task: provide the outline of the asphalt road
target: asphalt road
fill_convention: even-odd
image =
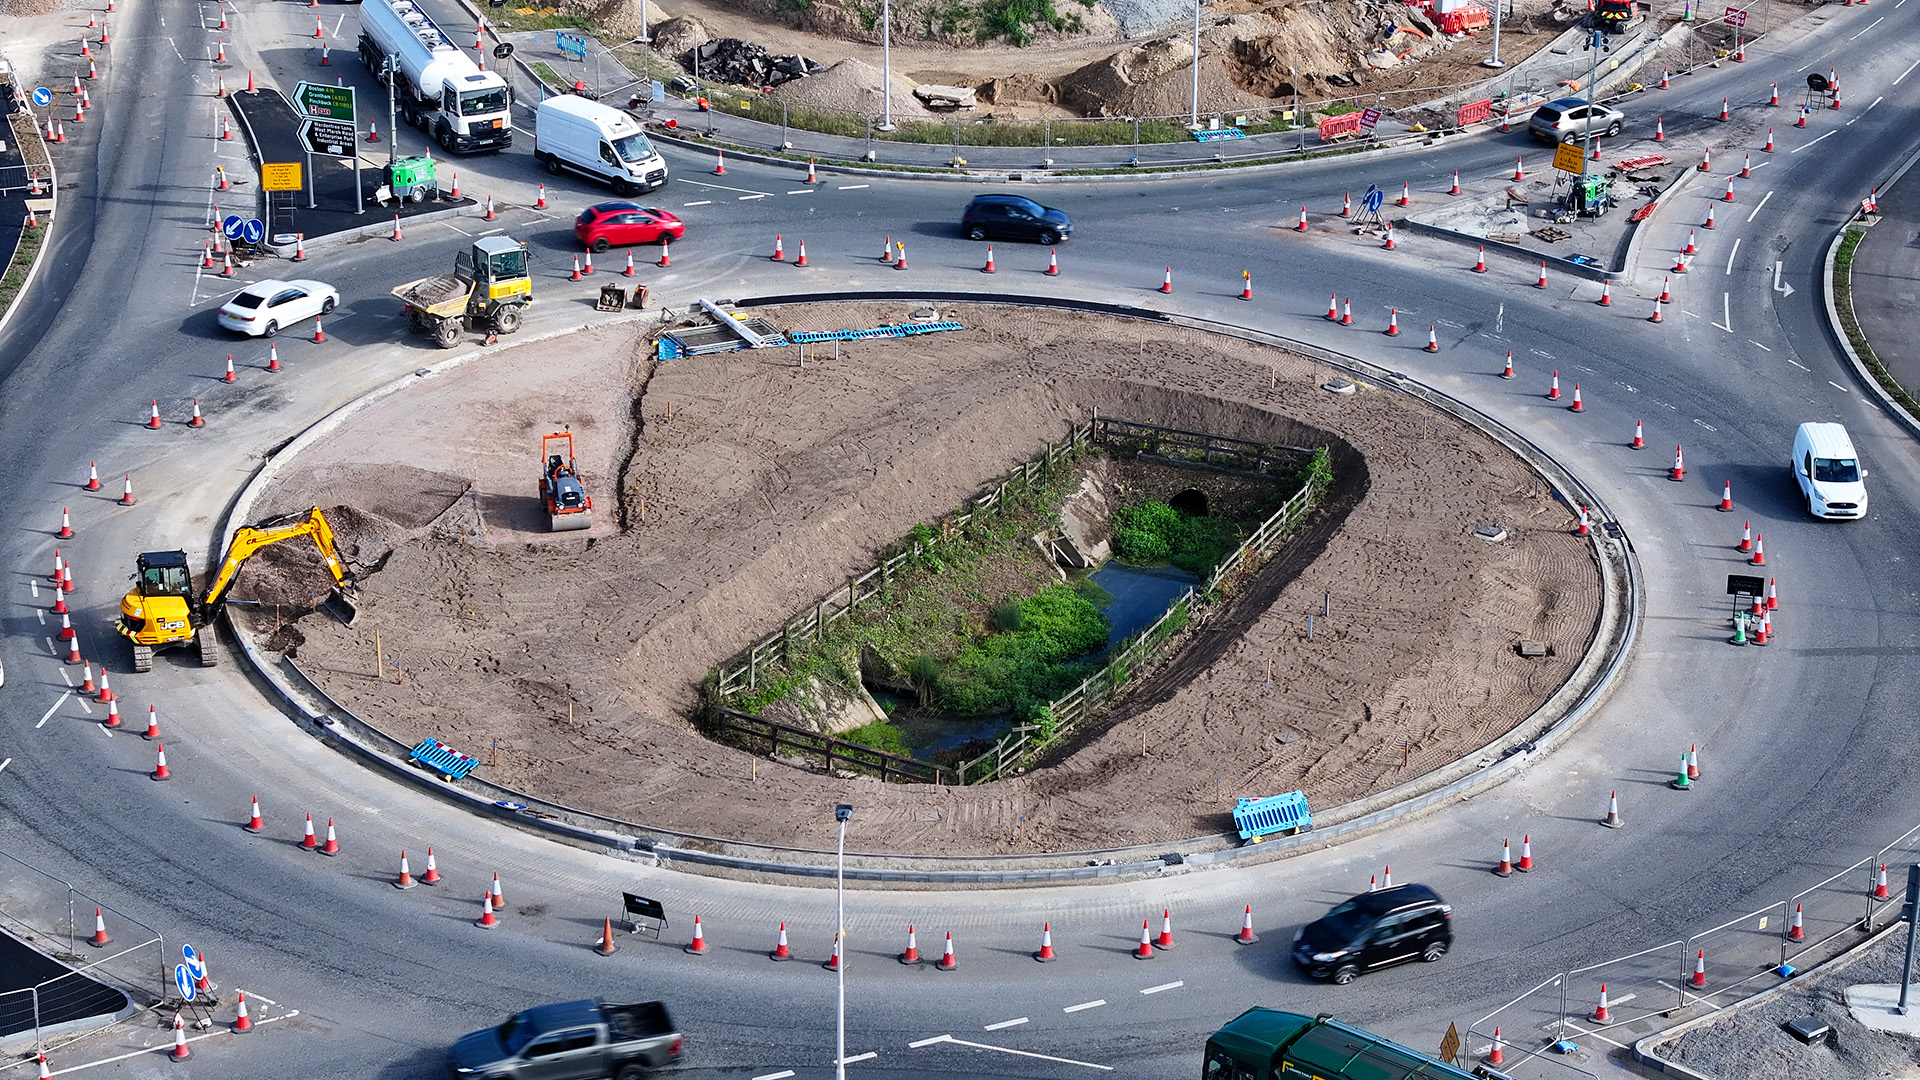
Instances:
[[[1823,11],[1812,35],[1680,82],[1657,103],[1670,138],[1711,139],[1718,165],[1654,218],[1637,273],[1600,308],[1597,284],[1567,279],[1534,289],[1535,267],[1499,261],[1478,277],[1468,248],[1410,237],[1392,254],[1325,224],[1343,191],[1407,180],[1437,199],[1454,169],[1485,182],[1542,149],[1493,133],[1395,157],[1317,162],[1270,174],[1037,188],[1080,223],[1057,278],[1043,277],[1044,251],[998,244],[995,277],[951,226],[971,189],[954,183],[838,177],[806,190],[792,171],[668,154],[677,179],[656,200],[690,220],[690,239],[643,277],[675,308],[700,296],[903,287],[1042,293],[1163,307],[1308,340],[1426,380],[1524,432],[1595,485],[1631,538],[1645,577],[1639,645],[1609,701],[1565,746],[1500,789],[1377,836],[1267,866],[1097,887],[947,894],[858,892],[850,898],[849,1047],[863,1076],[948,1076],[1193,1075],[1204,1035],[1252,1003],[1339,1014],[1427,1047],[1554,974],[1682,937],[1788,897],[1920,822],[1913,729],[1920,573],[1904,555],[1920,521],[1920,465],[1911,442],[1860,393],[1825,329],[1817,283],[1825,241],[1868,188],[1917,143],[1895,100],[1916,15],[1887,4]],[[209,1077],[437,1076],[450,1037],[528,1004],[580,995],[668,999],[689,1035],[690,1067],[719,1076],[832,1072],[831,893],[699,878],[558,845],[463,816],[315,741],[286,720],[235,664],[205,671],[174,655],[135,677],[109,625],[133,553],[167,546],[204,553],[234,492],[271,450],[342,402],[443,355],[404,333],[387,288],[445,267],[479,224],[468,218],[410,227],[406,242],[364,241],[321,249],[303,270],[346,294],[322,346],[286,336],[277,377],[260,370],[266,348],[218,332],[211,312],[234,286],[198,270],[213,164],[244,165],[212,132],[211,72],[189,44],[207,13],[182,0],[128,5],[88,138],[63,161],[63,211],[45,276],[0,346],[0,500],[13,527],[0,543],[13,575],[0,694],[0,847],[201,948],[221,980],[300,1012],[248,1040],[207,1039],[187,1067]],[[1339,988],[1305,983],[1284,962],[1290,930],[1388,865],[1435,886],[1459,907],[1457,954]],[[604,193],[569,180],[550,185],[551,212],[529,211],[539,174],[521,146],[497,159],[459,159],[464,193],[501,195],[503,229],[540,253],[533,333],[583,322],[597,280],[567,283],[570,213]],[[106,657],[129,715],[159,706],[174,782],[151,783],[152,746],[99,728],[100,710],[65,693],[75,675],[50,655],[43,576],[56,543],[74,561],[76,622],[88,657]],[[1873,474],[1873,518],[1845,525],[1807,520],[1783,466],[1795,424],[1812,418],[1846,422]],[[1732,548],[1742,519],[1762,529],[1783,600],[1776,645],[1727,648],[1724,575],[1749,571]],[[228,55],[288,87],[313,57],[309,8],[259,4],[235,8]],[[629,941],[609,959],[587,949],[624,888],[665,899],[679,939],[699,911],[715,955]],[[1798,130],[1759,104],[1714,121],[1723,94],[1747,101],[1844,57],[1848,107]],[[1645,321],[1665,267],[1769,123],[1780,145],[1717,217],[1659,326]],[[1171,903],[1183,944],[1147,965],[1126,957],[1139,920]],[[949,975],[892,962],[910,922],[927,952],[952,930],[962,967]],[[433,843],[448,884],[399,893],[386,885],[403,846],[419,861]],[[1501,839],[1531,833],[1541,871],[1505,882],[1486,873]],[[328,861],[295,850],[302,812],[339,822],[346,854]],[[509,900],[502,929],[474,930],[481,884],[498,870]],[[1702,789],[1682,796],[1662,783],[1689,743],[1703,749]],[[1439,325],[1442,353],[1377,333],[1392,306],[1407,327]],[[814,274],[765,259],[774,232],[808,242]],[[166,1037],[144,1027],[68,1053],[88,1061]],[[1583,383],[1585,414],[1543,400],[1548,372]],[[883,269],[874,256],[884,236],[908,239],[912,271]],[[805,962],[774,966],[763,958],[784,919]],[[1355,328],[1320,319],[1334,290],[1354,297]],[[1027,959],[1046,920],[1064,960],[1044,967]],[[1264,940],[1249,949],[1228,942],[1249,902]],[[237,828],[257,792],[270,822],[262,837]],[[1304,238],[1284,229],[1303,201],[1323,225]],[[1628,828],[1593,825],[1617,788]],[[1665,480],[1673,443],[1685,443],[1689,481]],[[146,1054],[101,1069],[142,1075],[165,1066]],[[333,65],[365,85],[346,35]],[[146,101],[179,102],[156,138]],[[152,398],[171,422],[158,433],[140,427]],[[1738,514],[1713,512],[1723,479],[1732,482]],[[121,474],[134,477],[137,506],[114,505]],[[72,508],[77,538],[55,541],[61,506]],[[243,373],[232,387],[217,380],[229,349]],[[110,492],[78,489],[96,460]],[[1251,271],[1259,300],[1238,301],[1240,270]],[[323,23],[352,25],[351,8],[326,6]],[[823,806],[816,844],[832,846],[831,809]],[[210,426],[179,424],[197,397]],[[1638,419],[1653,449],[1625,449]],[[1494,378],[1512,348],[1520,379]],[[1171,264],[1176,294],[1153,292]],[[1047,1057],[937,1041],[938,1035]]]

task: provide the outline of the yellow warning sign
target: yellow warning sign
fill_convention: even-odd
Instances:
[[[1558,146],[1552,164],[1555,169],[1576,174],[1583,174],[1585,170],[1586,156],[1586,149],[1580,143],[1563,143]]]
[[[1454,1064],[1461,1047],[1461,1041],[1455,1024],[1450,1023],[1447,1031],[1440,1044],[1440,1055],[1443,1061],[1449,1064]]]
[[[299,191],[302,186],[302,167],[299,162],[291,163],[262,163],[261,168],[263,188],[267,191]]]

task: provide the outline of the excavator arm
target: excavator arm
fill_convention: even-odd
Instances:
[[[337,551],[332,530],[320,509],[315,507],[303,514],[289,514],[238,528],[229,546],[225,558],[202,603],[209,612],[216,610],[225,599],[245,562],[262,548],[301,536],[311,536],[337,585],[321,607],[344,624],[350,624],[357,613],[354,579]]]

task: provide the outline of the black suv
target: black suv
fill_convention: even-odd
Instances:
[[[1041,205],[1025,197],[1006,194],[976,195],[967,208],[961,221],[961,230],[969,238],[977,241],[995,237],[1033,241],[1043,245],[1055,245],[1072,234],[1072,222],[1064,212]]]
[[[1347,984],[1362,972],[1417,958],[1428,963],[1439,960],[1452,945],[1451,909],[1432,888],[1421,884],[1406,884],[1355,896],[1295,933],[1292,960],[1311,978],[1330,978],[1335,984]]]

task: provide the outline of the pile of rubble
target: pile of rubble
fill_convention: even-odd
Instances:
[[[760,45],[734,38],[719,38],[689,49],[680,57],[683,66],[701,80],[746,87],[771,87],[825,70],[824,66],[797,55],[773,55]]]

